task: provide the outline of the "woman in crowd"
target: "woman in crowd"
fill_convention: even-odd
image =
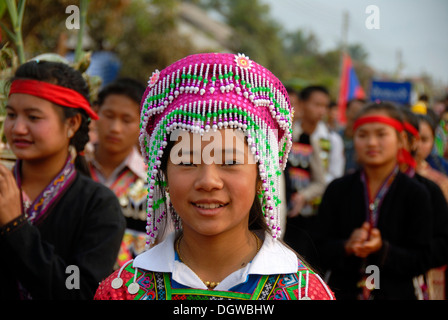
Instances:
[[[111,272],[118,252],[125,225],[117,198],[109,189],[91,180],[82,152],[88,140],[88,126],[90,119],[98,118],[90,107],[88,86],[80,73],[63,63],[40,61],[31,61],[20,66],[11,82],[4,131],[9,145],[18,159],[12,172],[0,165],[0,252],[4,262],[0,266],[0,297],[7,299],[91,299],[100,281]]]
[[[421,258],[423,252],[429,248],[431,232],[431,221],[426,212],[430,206],[430,198],[428,192],[420,183],[400,172],[398,159],[402,151],[404,139],[402,114],[397,108],[387,103],[373,103],[362,110],[354,123],[354,143],[361,169],[331,183],[326,190],[319,210],[320,224],[318,245],[328,273],[328,283],[338,299],[416,299],[413,284],[413,277],[427,271],[427,263]]]

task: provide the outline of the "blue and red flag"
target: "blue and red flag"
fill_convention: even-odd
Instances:
[[[345,114],[347,102],[353,99],[365,99],[366,96],[364,91],[360,84],[357,76],[353,67],[352,60],[348,54],[344,54],[343,58],[342,73],[341,72],[340,87],[338,105],[340,121],[342,124],[346,124],[346,118]]]

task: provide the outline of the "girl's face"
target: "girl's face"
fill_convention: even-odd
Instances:
[[[175,144],[171,151],[167,169],[167,176],[170,198],[174,208],[181,218],[184,232],[190,232],[210,236],[219,234],[232,230],[248,230],[249,212],[256,194],[258,171],[252,154],[249,150],[243,134],[238,130],[224,129],[211,134],[213,139],[204,135],[202,140],[198,134],[184,134],[181,141]],[[235,141],[230,136],[236,137]],[[185,136],[187,141],[183,141]]]
[[[18,159],[27,161],[40,160],[56,155],[61,155],[67,153],[69,142],[68,136],[70,127],[67,120],[64,124],[62,120],[62,109],[54,105],[49,101],[27,94],[15,93],[10,96],[6,107],[7,113],[4,125],[4,132],[10,147]]]
[[[354,134],[354,144],[359,162],[365,166],[382,166],[395,163],[397,158],[397,153],[399,148],[403,147],[401,137],[394,128],[386,124],[375,122],[367,123],[359,127]],[[376,112],[368,115],[377,115],[388,116],[386,113]]]
[[[417,149],[416,158],[417,161],[422,161],[426,159],[430,154],[432,150],[434,142],[434,138],[430,125],[425,121],[420,121],[419,126],[420,142]]]

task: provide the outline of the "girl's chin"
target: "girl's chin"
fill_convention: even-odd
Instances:
[[[375,167],[384,166],[390,163],[381,159],[375,159],[369,158],[371,159],[367,159],[364,161],[360,161],[361,164],[365,166],[373,166]]]

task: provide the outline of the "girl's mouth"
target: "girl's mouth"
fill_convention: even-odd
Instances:
[[[30,146],[32,143],[31,141],[23,139],[14,139],[13,141],[13,145],[18,148],[21,148]]]
[[[222,207],[223,207],[227,204],[217,203],[193,203],[193,205],[199,208],[204,209],[214,209]]]

